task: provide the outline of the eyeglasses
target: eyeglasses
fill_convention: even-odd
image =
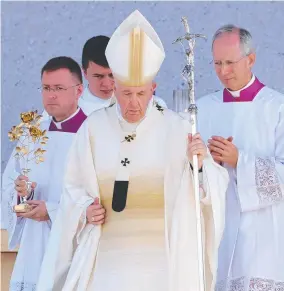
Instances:
[[[216,61],[212,60],[211,63],[212,64],[213,62],[216,67],[220,67],[220,68],[224,66],[231,67],[232,67],[246,57],[248,56],[246,55],[242,57],[239,60],[235,61],[228,60],[221,62],[223,61]]]
[[[49,86],[45,86],[38,88],[39,91],[45,93],[52,91],[55,93],[61,93],[68,90],[69,89],[80,85],[82,84],[77,84],[69,87],[57,86],[53,87]]]

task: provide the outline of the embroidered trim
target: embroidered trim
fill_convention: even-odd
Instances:
[[[275,285],[275,291],[284,291],[284,282],[276,282]]]
[[[226,285],[226,281],[221,281],[217,283],[215,287],[215,291],[284,291],[284,282],[277,282],[273,280],[262,278],[255,278],[257,277],[249,278],[242,277],[234,279],[233,279],[227,282],[227,284]]]
[[[244,290],[245,290],[245,278],[243,277],[239,277],[241,278],[234,279],[230,281],[229,290],[239,291]]]
[[[32,283],[22,282],[11,282],[10,285],[10,291],[36,291],[36,284]]]
[[[268,159],[257,158],[255,162],[255,179],[257,188],[257,192],[261,204],[266,204],[268,203],[282,201],[283,197],[280,186],[279,185],[279,181],[275,167],[275,163]]]
[[[251,291],[272,291],[277,290],[274,287],[274,281],[272,280],[257,278],[253,278],[250,280],[249,289]]]

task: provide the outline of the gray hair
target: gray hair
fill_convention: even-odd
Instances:
[[[234,25],[229,24],[221,27],[216,31],[213,37],[212,44],[212,51],[213,49],[213,45],[216,39],[225,33],[235,33],[237,32],[239,34],[240,44],[242,51],[243,55],[246,56],[250,54],[255,52],[254,46],[253,44],[252,37],[249,31],[245,29],[241,28],[238,27]]]

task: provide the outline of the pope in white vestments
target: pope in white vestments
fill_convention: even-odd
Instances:
[[[197,101],[200,132],[204,138],[212,140],[212,136],[219,136],[225,139],[232,137],[233,146],[237,148],[238,156],[236,167],[233,167],[226,162],[222,164],[229,171],[230,181],[227,193],[226,226],[219,252],[219,265],[216,291],[277,291],[284,290],[284,201],[284,185],[284,95],[266,86],[250,72],[250,68],[239,72],[238,66],[233,64],[234,58],[233,54],[242,52],[246,45],[238,47],[240,33],[249,34],[234,27],[228,26],[220,29],[221,33],[215,41],[213,48],[213,52],[215,59],[216,72],[223,83],[234,73],[236,77],[230,81],[230,88],[246,74],[251,78],[241,89],[225,89],[203,97]],[[231,143],[231,142],[219,143],[220,161],[226,154],[226,145]],[[219,63],[223,56],[232,63],[221,71]],[[254,57],[252,52],[241,60],[245,62]],[[234,59],[239,59],[238,54]]]
[[[173,112],[160,106],[152,97],[153,88],[152,83],[165,57],[162,43],[149,22],[136,10],[119,26],[112,36],[105,52],[116,83],[115,93],[118,101],[112,106],[92,113],[87,119],[78,133],[71,150],[65,179],[64,192],[58,211],[58,216],[52,230],[48,247],[44,258],[37,290],[43,291],[199,291],[195,205],[193,189],[193,178],[187,153],[189,149],[188,143],[189,123]],[[202,172],[200,176],[202,187],[201,196],[206,282],[206,290],[214,290],[216,277],[218,247],[223,233],[225,193],[227,188],[228,178],[227,171],[214,162],[204,145],[204,153],[202,160]],[[107,212],[106,222],[102,227],[89,224],[87,219],[88,207],[98,196]]]

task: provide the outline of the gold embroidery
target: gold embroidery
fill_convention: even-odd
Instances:
[[[143,31],[138,27],[134,28],[130,34],[130,39],[129,70],[129,86],[141,86],[143,83],[143,73],[144,43],[144,31]]]

